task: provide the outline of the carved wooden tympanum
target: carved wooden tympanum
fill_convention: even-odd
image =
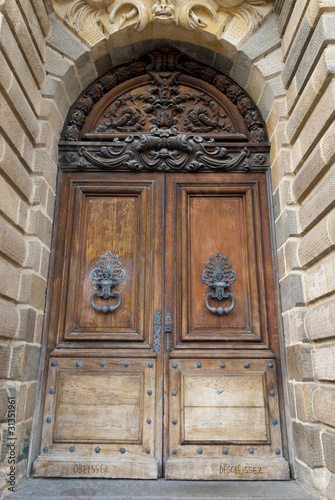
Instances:
[[[289,479],[284,423],[276,303],[267,186],[269,150],[264,122],[248,95],[229,78],[166,47],[104,75],[82,94],[71,110],[60,145],[57,223],[53,241],[54,255],[50,275],[46,329],[48,336],[40,453],[34,463],[34,476],[130,478],[209,479]]]

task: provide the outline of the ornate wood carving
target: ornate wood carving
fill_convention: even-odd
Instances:
[[[127,92],[114,101],[110,108],[96,128],[95,132],[109,132],[113,133],[146,131],[150,132],[157,129],[175,129],[180,132],[213,133],[223,132],[230,133],[236,132],[229,118],[221,105],[208,95],[200,90],[181,92],[179,75],[189,75],[214,87],[230,101],[244,121],[249,134],[249,142],[267,142],[265,127],[259,112],[247,94],[233,81],[212,68],[192,60],[179,52],[168,48],[164,48],[149,54],[138,61],[116,69],[109,72],[91,86],[79,100],[70,114],[64,137],[68,141],[77,141],[81,139],[83,127],[94,106],[110,91],[118,85],[138,76],[148,74],[151,78],[151,86],[143,92],[134,94]],[[152,129],[145,127],[145,123],[151,125]]]

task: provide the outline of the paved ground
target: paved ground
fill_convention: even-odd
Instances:
[[[217,481],[167,481],[160,479],[155,481],[133,480],[80,479],[30,479],[22,481],[18,486],[16,493],[11,493],[5,496],[5,500],[26,500],[30,498],[38,500],[52,500],[56,499],[69,500],[74,498],[98,500],[102,499],[125,500],[145,499],[152,500],[190,500],[199,499],[204,500],[220,499],[231,500],[239,499],[248,500],[252,499],[265,500],[314,500],[318,498],[310,494],[295,481],[266,481],[262,482],[254,481],[229,481],[225,482]]]

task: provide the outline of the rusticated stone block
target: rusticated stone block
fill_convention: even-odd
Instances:
[[[306,295],[306,301],[310,302],[323,297],[324,296],[335,290],[335,253],[331,253],[328,257],[324,259],[310,269],[304,276],[304,280]]]
[[[291,418],[296,418],[296,406],[295,389],[295,385],[291,382],[289,382],[288,385],[288,389],[290,405],[290,414]]]
[[[311,310],[307,313],[306,320],[306,331],[309,338],[314,341],[327,339],[335,336],[335,300],[331,300],[331,301],[320,305]]]
[[[27,344],[25,348],[25,354],[23,367],[22,374],[22,381],[34,381],[37,379],[39,363],[40,353],[40,347],[31,344]]]
[[[335,364],[335,344],[330,344],[321,346],[314,350],[313,355],[313,360],[316,378],[319,380],[331,381],[335,380],[335,372],[334,368]]]
[[[0,390],[0,422],[3,422],[7,415],[8,403],[8,395],[7,390],[3,387],[1,387]]]
[[[82,90],[82,88],[77,76],[74,63],[54,50],[49,47],[47,49],[47,60],[45,66],[47,72],[52,76],[59,77],[62,81],[71,103],[75,101]]]
[[[9,370],[7,378],[16,381],[21,380],[22,373],[24,366],[25,348],[25,344],[23,343],[18,345],[13,345],[11,348],[11,356],[9,360]]]
[[[321,442],[321,428],[313,425],[305,425],[297,422],[293,422],[293,434],[295,445],[295,450],[297,458],[298,458],[312,469],[324,466]]]
[[[298,253],[298,248],[299,240],[296,238],[289,238],[286,244],[285,245],[285,257],[286,269],[287,273],[289,273],[293,270],[299,270],[301,266],[300,263]]]
[[[32,418],[34,410],[34,406],[36,390],[37,383],[33,381],[27,388],[24,419],[26,420]]]
[[[332,13],[326,13],[321,17],[307,46],[296,73],[298,90],[299,93],[305,83],[311,72],[311,70],[320,56],[322,49],[329,43],[334,43],[335,39],[335,15]],[[301,58],[302,51],[300,55]]]
[[[292,273],[284,278],[280,283],[280,288],[282,307],[282,312],[286,311],[295,307],[303,306],[305,304],[303,288],[302,279],[301,275]]]
[[[10,363],[11,353],[11,347],[7,344],[0,344],[0,378],[7,378],[8,376]]]
[[[334,168],[326,175],[322,181],[306,200],[303,204],[299,212],[299,217],[301,229],[304,232],[325,214],[326,212],[331,210],[335,203],[335,165]]]
[[[0,302],[0,337],[6,337],[11,338],[15,337],[18,327],[19,320],[19,316],[17,310],[12,306]]]
[[[331,426],[335,427],[335,390],[324,388],[319,388],[314,393],[313,402],[315,414],[318,420],[323,423]]]
[[[277,30],[280,36],[282,37],[284,33],[290,18],[294,5],[295,2],[291,1],[284,1],[283,6],[278,19],[277,26]]]
[[[295,198],[300,203],[313,188],[316,181],[320,178],[335,159],[335,125],[333,123],[324,135],[321,141],[316,146],[304,163],[293,180],[292,187]]]
[[[280,248],[288,239],[290,237],[298,236],[298,231],[297,212],[292,209],[286,209],[277,220],[275,224],[276,238],[277,248]]]
[[[40,24],[42,30],[45,37],[47,37],[50,31],[50,21],[47,13],[45,7],[43,0],[31,0],[33,6],[36,13],[37,18]]]
[[[32,306],[42,310],[44,309],[46,282],[43,278],[33,273],[23,274],[22,276],[20,294],[20,302],[29,304]]]
[[[6,215],[6,217],[16,224],[17,223],[19,203],[20,199],[15,191],[11,187],[5,179],[0,175],[0,212]]]
[[[28,226],[27,231],[29,235],[36,236],[46,245],[48,246],[50,245],[52,228],[52,223],[51,221],[41,209],[37,208],[31,208],[29,211]]]
[[[20,279],[20,274],[18,270],[12,266],[4,262],[0,261],[0,274],[1,278],[0,283],[0,293],[5,296],[11,299],[17,300],[18,296],[19,283]]]
[[[312,360],[311,354],[312,350],[312,346],[304,344],[297,344],[286,347],[287,368],[288,366],[289,379],[293,379],[297,381],[306,381],[314,379]]]
[[[18,332],[16,338],[21,340],[25,340],[27,342],[34,342],[34,337],[36,317],[36,311],[29,307],[18,308],[20,318]]]
[[[42,90],[42,95],[47,98],[50,98],[54,100],[58,108],[60,114],[65,121],[65,119],[67,114],[69,110],[71,104],[63,83],[60,79],[52,77],[48,75],[44,86]]]
[[[301,54],[303,54],[306,48],[307,44],[311,31],[311,27],[308,22],[306,14],[302,20],[286,60],[282,74],[282,78],[283,84],[287,89],[296,71],[301,60]],[[286,37],[285,35],[283,41],[284,41]],[[283,51],[285,56],[285,49],[284,51]]]
[[[307,267],[314,263],[335,248],[335,213],[333,210],[328,216],[323,219],[300,240],[298,251],[299,259],[302,267]]]
[[[23,265],[25,261],[26,257],[27,251],[26,243],[22,235],[14,228],[7,223],[7,222],[0,218],[0,251],[10,259],[19,265]]]
[[[29,27],[30,33],[31,31],[33,41],[34,41],[42,61],[45,61],[45,51],[46,45],[44,36],[42,32],[35,13],[32,6],[31,1],[22,0],[18,0],[19,4],[21,5],[21,9],[24,15],[26,23]]]
[[[290,328],[290,332],[291,344],[295,344],[299,342],[308,342],[308,338],[306,334],[305,327],[305,317],[308,310],[306,308],[298,307],[300,308],[295,308],[287,312],[285,316],[287,315]]]
[[[335,432],[327,431],[322,435],[323,448],[324,450],[325,463],[328,469],[333,473],[335,473]]]
[[[16,187],[22,194],[25,199],[30,200],[33,194],[33,181],[26,170],[23,165],[15,154],[11,148],[4,139],[0,137],[0,169],[12,182]]]
[[[312,400],[313,396],[313,392],[316,388],[316,385],[300,384],[296,384],[295,387],[296,400],[297,414],[298,419],[304,422],[308,422],[313,423],[318,421],[315,415],[313,408]]]

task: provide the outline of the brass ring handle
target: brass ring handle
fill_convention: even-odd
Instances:
[[[116,292],[112,293],[109,297],[111,298],[118,297],[118,301],[116,305],[112,306],[109,306],[106,304],[102,306],[97,306],[94,302],[94,298],[97,296],[101,298],[102,294],[97,292],[92,295],[91,300],[91,304],[94,309],[98,312],[103,312],[105,315],[106,313],[115,311],[120,305],[122,301],[121,296],[120,294]]]
[[[228,307],[223,308],[220,306],[216,308],[217,307],[211,307],[208,303],[208,299],[211,298],[216,298],[215,294],[211,293],[206,296],[206,297],[205,301],[207,309],[211,312],[220,316],[230,313],[233,309],[235,305],[235,300],[234,296],[230,293],[225,294],[222,299],[230,298],[232,302],[230,306]]]

